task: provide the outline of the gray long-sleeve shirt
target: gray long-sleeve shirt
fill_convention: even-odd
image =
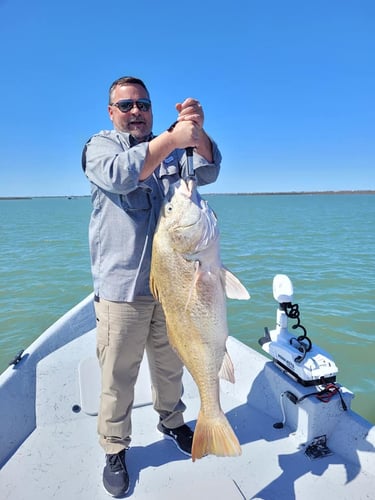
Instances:
[[[112,130],[99,132],[89,140],[85,147],[82,160],[86,175],[90,181],[93,208],[89,229],[89,242],[95,295],[111,301],[131,302],[138,296],[151,295],[149,287],[149,278],[151,259],[152,240],[162,203],[170,185],[188,174],[185,150],[174,150],[160,165],[148,179],[140,182],[139,175],[143,167],[148,147],[148,141],[133,145],[132,137],[127,133]],[[212,140],[213,150],[213,163],[209,163],[202,157],[194,153],[194,166],[198,185],[210,184],[216,180],[220,169],[221,155],[216,144]]]

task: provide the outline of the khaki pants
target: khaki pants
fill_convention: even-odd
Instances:
[[[166,427],[174,428],[184,424],[182,413],[186,408],[181,399],[183,389],[182,384],[183,365],[169,344],[166,331],[164,314],[161,305],[148,297],[138,297],[135,302],[129,303],[112,302],[101,299],[95,305],[97,320],[97,354],[101,368],[102,380],[102,387],[98,420],[98,430],[101,444],[107,454],[117,453],[130,445],[131,437],[131,414],[134,396],[134,388],[145,348],[148,356],[154,400],[154,407]]]

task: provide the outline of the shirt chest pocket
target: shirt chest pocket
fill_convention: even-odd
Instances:
[[[160,166],[160,177],[162,178],[165,176],[170,176],[174,177],[178,176],[180,171],[180,167],[178,159],[176,156],[171,155],[162,162]]]
[[[151,209],[151,199],[150,201],[151,193],[151,189],[147,187],[140,187],[135,190],[131,192],[126,195],[120,195],[121,206],[126,212],[130,213],[138,211],[146,211]]]

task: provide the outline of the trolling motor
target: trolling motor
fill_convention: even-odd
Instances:
[[[307,334],[306,328],[300,322],[300,316],[298,304],[293,304],[293,286],[288,276],[279,274],[273,278],[273,295],[278,304],[275,329],[271,331],[265,326],[265,336],[258,340],[262,349],[271,355],[276,366],[296,381],[305,386],[318,385],[324,383],[335,382],[338,369],[331,356],[318,347],[313,345]],[[298,321],[292,328],[300,329],[302,333],[297,337],[292,335],[288,330],[288,318]]]

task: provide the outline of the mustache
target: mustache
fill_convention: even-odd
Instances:
[[[141,123],[145,124],[146,122],[143,118],[139,117],[135,117],[133,118],[129,120],[128,119],[128,124],[137,123]]]

